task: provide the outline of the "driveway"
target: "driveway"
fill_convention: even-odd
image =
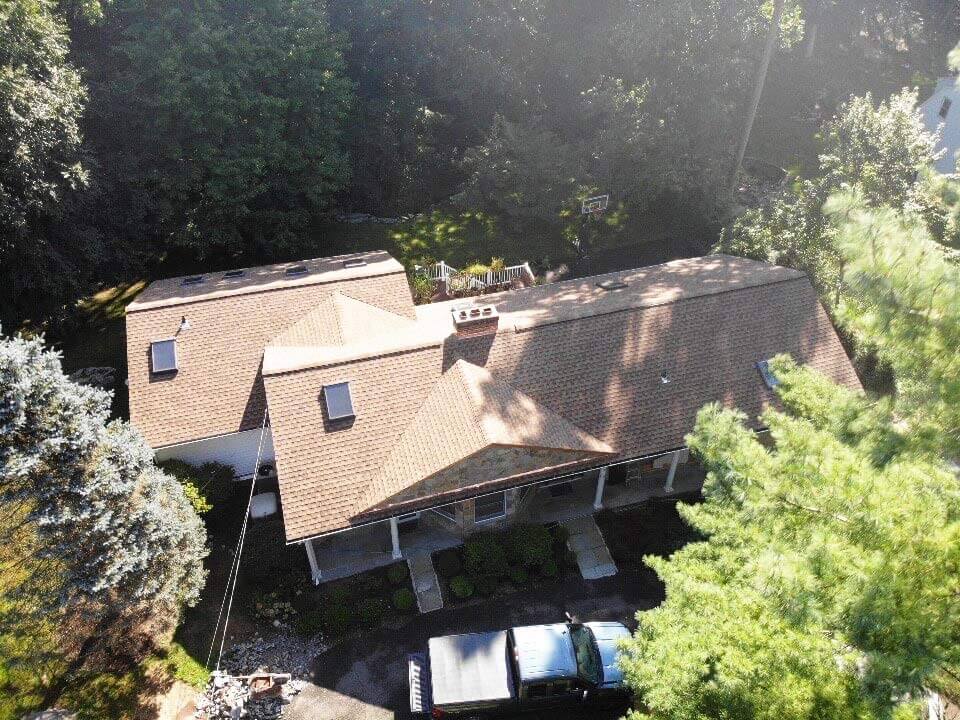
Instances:
[[[651,573],[622,572],[614,576],[593,581],[567,580],[562,584],[421,615],[396,628],[384,628],[346,639],[316,659],[313,684],[304,689],[285,710],[284,717],[293,720],[380,720],[408,718],[406,655],[411,652],[424,650],[430,637],[447,634],[487,631],[513,626],[563,621],[567,611],[579,620],[618,620],[633,628],[635,611],[656,606],[662,598],[662,589]],[[622,710],[611,711],[608,715],[594,711],[569,715],[569,718],[613,719],[622,716]],[[565,720],[566,716],[551,710],[548,720]],[[536,720],[536,715],[524,714],[525,720]]]

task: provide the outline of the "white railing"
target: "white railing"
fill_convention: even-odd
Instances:
[[[526,277],[533,278],[533,273],[528,263],[506,267],[499,270],[492,270],[481,273],[468,273],[457,269],[442,261],[429,266],[416,268],[432,280],[445,280],[450,291],[478,290],[510,284],[514,280]]]

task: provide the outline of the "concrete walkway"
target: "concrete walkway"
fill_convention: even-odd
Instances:
[[[586,580],[592,580],[617,574],[617,568],[605,543],[603,536],[592,515],[568,520],[562,524],[570,532],[567,544],[571,551],[575,553],[577,561],[582,577]]]
[[[431,557],[430,552],[417,552],[407,557],[411,580],[417,599],[419,609],[421,613],[432,612],[443,608],[442,595]]]

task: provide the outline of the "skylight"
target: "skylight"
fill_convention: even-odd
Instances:
[[[344,262],[343,266],[348,269],[353,268],[362,267],[367,265],[366,261],[362,259],[356,259],[350,260]]]
[[[768,388],[773,389],[779,385],[780,381],[770,367],[768,360],[761,360],[756,363],[756,367],[760,373],[764,381]]]
[[[223,278],[226,279],[236,279],[244,277],[246,271],[242,270],[232,270],[224,273]]]
[[[183,278],[181,282],[181,286],[189,286],[201,284],[204,282],[204,275],[197,275]]]
[[[286,269],[284,273],[288,276],[297,276],[307,274],[308,268],[304,265],[298,265]]]
[[[332,421],[351,418],[355,417],[350,388],[348,381],[324,386],[323,393],[326,406],[327,414],[328,419]]]
[[[606,291],[616,290],[626,288],[627,284],[620,280],[610,279],[612,280],[607,280],[596,283],[597,287]]]
[[[166,339],[157,341],[151,342],[151,373],[158,373],[175,372],[178,368],[176,346],[176,341],[173,339]]]

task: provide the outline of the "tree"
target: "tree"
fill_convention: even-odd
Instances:
[[[91,252],[82,239],[61,234],[54,229],[66,199],[85,184],[87,175],[80,161],[81,137],[79,123],[86,96],[77,71],[68,60],[69,43],[65,24],[56,14],[54,4],[47,0],[8,0],[0,5],[0,286],[0,320],[18,321],[61,305],[84,274],[84,262]]]
[[[916,452],[894,424],[888,409],[874,407],[867,399],[781,357],[773,362],[784,410],[766,410],[760,422],[771,430],[769,448],[749,429],[744,414],[710,404],[701,410],[688,443],[708,468],[703,504],[682,507],[682,516],[709,539],[687,546],[668,559],[646,558],[666,584],[666,601],[656,609],[638,613],[639,627],[620,662],[644,712],[665,718],[882,718],[910,714],[909,698],[916,697],[938,666],[958,660],[960,598],[954,590],[960,563],[960,498],[957,476],[934,456]]]
[[[923,181],[925,170],[935,157],[935,138],[924,127],[916,106],[916,91],[905,90],[876,105],[871,96],[852,97],[823,129],[823,151],[820,157],[820,173],[815,179],[798,181],[762,208],[748,211],[737,220],[731,229],[722,232],[715,250],[790,266],[806,271],[830,307],[837,305],[843,263],[836,241],[835,229],[821,211],[830,194],[855,187],[870,206],[890,205],[927,213],[933,222],[936,214],[930,185]]]
[[[183,3],[118,0],[106,7],[104,21],[80,32],[80,54],[92,72],[89,133],[98,162],[96,181],[105,216],[126,250],[156,258],[172,248],[186,251],[194,257],[260,257],[297,246],[347,182],[350,174],[342,137],[352,99],[351,84],[344,76],[340,40],[331,32],[323,3],[304,0],[277,0],[240,4],[211,0]]]
[[[111,643],[122,643],[130,653],[131,636],[145,627],[172,629],[182,605],[196,603],[204,581],[205,530],[177,480],[155,467],[152,450],[133,427],[122,421],[109,422],[110,393],[72,383],[62,372],[58,354],[45,349],[42,339],[0,338],[0,539],[3,549],[0,559],[4,588],[0,611],[0,626],[12,636],[34,633],[52,621],[63,624],[52,645],[29,644],[27,662],[49,661],[52,655],[68,660],[58,681],[48,688],[47,701],[55,700],[65,681],[96,652],[108,652]]]

